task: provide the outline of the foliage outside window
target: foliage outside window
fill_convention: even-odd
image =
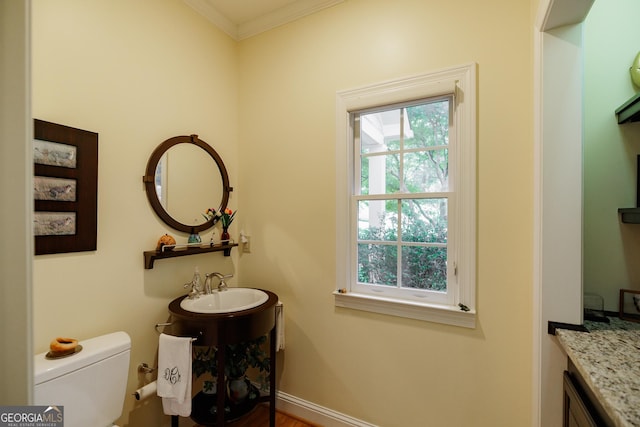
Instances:
[[[475,327],[475,64],[470,65],[339,93],[337,105],[338,134],[337,205],[337,278],[336,305],[419,319]]]
[[[446,292],[447,286],[448,186],[449,164],[449,110],[452,97],[422,101],[416,104],[373,112],[352,113],[354,135],[355,169],[359,171],[359,192],[353,199],[358,216],[357,243],[357,283],[363,284]]]

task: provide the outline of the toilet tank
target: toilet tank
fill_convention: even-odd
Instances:
[[[129,366],[131,342],[130,337],[124,332],[117,332],[78,342],[83,349],[74,355],[52,360],[45,357],[46,353],[35,355],[34,374],[34,405],[55,405],[64,407],[64,427],[101,427],[110,426],[121,416],[126,390]]]

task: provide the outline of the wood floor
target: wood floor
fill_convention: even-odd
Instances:
[[[249,414],[245,417],[228,425],[231,427],[269,427],[269,408],[267,404],[260,404]],[[309,423],[293,417],[281,412],[276,411],[276,427],[321,427],[317,425]],[[198,424],[193,427],[200,427]]]

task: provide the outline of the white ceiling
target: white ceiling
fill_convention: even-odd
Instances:
[[[190,6],[236,40],[242,40],[268,30],[316,12],[344,1],[345,0],[183,0]]]

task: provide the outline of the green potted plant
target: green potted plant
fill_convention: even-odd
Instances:
[[[246,376],[246,372],[250,367],[259,369],[260,372],[270,372],[270,360],[266,353],[263,349],[263,345],[266,341],[266,335],[253,340],[246,341],[235,344],[230,344],[226,346],[225,362],[225,375],[227,379],[229,395],[230,400],[236,403],[241,403],[246,399],[250,392],[250,381]]]
[[[194,358],[192,362],[192,371],[197,378],[208,372],[214,379],[217,374],[217,360],[215,347],[204,347],[200,348],[197,348],[194,353]],[[216,382],[209,380],[205,380],[203,386],[203,392],[207,394],[213,394],[216,390]]]
[[[233,344],[226,345],[225,362],[224,371],[230,400],[235,403],[242,403],[249,396],[251,389],[246,373],[249,368],[255,368],[262,372],[270,373],[270,359],[262,347],[267,339],[265,335],[256,339]],[[198,377],[206,373],[215,378],[217,374],[217,348],[209,347],[201,350],[196,350],[192,366],[193,373]],[[215,392],[215,382],[205,380],[203,389],[205,393]]]

